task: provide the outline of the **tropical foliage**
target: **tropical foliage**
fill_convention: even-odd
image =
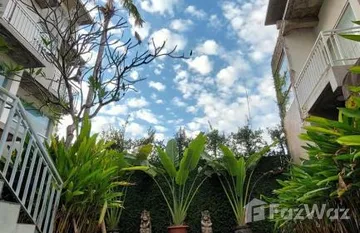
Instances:
[[[83,123],[81,131],[75,142],[70,147],[66,147],[64,140],[53,138],[50,145],[48,145],[48,149],[58,171],[64,182],[59,208],[56,221],[56,233],[79,232],[96,232],[99,224],[103,223],[107,208],[121,208],[123,204],[119,201],[122,195],[120,191],[120,187],[128,184],[120,179],[127,170],[146,169],[144,166],[132,167],[125,159],[125,154],[109,149],[112,143],[107,143],[101,139],[99,141],[97,134],[91,135],[91,123],[86,119]]]
[[[185,150],[182,158],[179,160],[179,155],[178,146],[175,139],[169,140],[164,151],[161,147],[157,147],[157,152],[161,165],[162,166],[155,166],[153,164],[147,172],[154,180],[160,190],[170,212],[172,219],[174,225],[183,225],[190,205],[199,189],[207,177],[201,177],[201,168],[198,168],[198,164],[202,153],[205,147],[206,137],[201,133],[193,140],[189,144]],[[191,172],[197,173],[193,180],[188,179]],[[161,182],[159,181],[165,180],[165,182]]]
[[[245,226],[247,221],[246,216],[246,204],[248,203],[250,196],[250,185],[254,171],[255,167],[259,161],[266,153],[270,151],[271,146],[267,146],[263,148],[259,151],[253,154],[248,157],[241,156],[239,157],[234,153],[227,147],[221,144],[220,148],[223,154],[223,155],[220,159],[214,160],[211,159],[208,161],[209,165],[213,167],[218,174],[220,182],[227,197],[232,209],[235,216],[237,225],[240,226]]]

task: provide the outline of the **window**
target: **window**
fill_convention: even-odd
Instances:
[[[356,19],[353,11],[350,5],[351,4],[348,4],[336,27],[336,29],[346,29],[351,28],[356,26],[357,25],[352,22],[356,20]]]
[[[293,90],[291,84],[291,78],[289,70],[289,63],[284,50],[282,53],[281,61],[280,62],[279,71],[278,71],[280,76],[285,76],[285,83],[282,88],[282,92],[284,92],[289,91],[288,98],[288,100],[286,104],[286,111],[288,111],[294,99],[294,95]]]
[[[8,79],[4,78],[6,77],[2,75],[4,70],[2,66],[0,64],[0,85],[1,87],[6,88],[8,81]]]
[[[48,132],[48,128],[50,120],[47,116],[44,115],[41,111],[37,109],[31,104],[27,103],[24,101],[22,101],[28,117],[32,124],[33,129],[34,129],[37,134],[38,135],[43,138],[46,138]]]
[[[357,53],[358,47],[357,49],[358,44],[351,41],[343,38],[339,35],[333,34],[328,37],[327,42],[331,58],[335,65],[349,65],[353,64],[351,60],[358,57]],[[343,33],[342,29],[347,31],[345,32],[347,33],[351,32],[348,30],[357,26],[357,25],[353,23],[356,19],[353,11],[349,3],[347,5],[336,26],[336,29],[341,30],[338,33],[339,34]]]

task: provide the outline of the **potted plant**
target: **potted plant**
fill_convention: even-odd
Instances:
[[[152,177],[159,189],[166,203],[171,215],[173,225],[167,228],[169,233],[186,233],[188,228],[184,221],[186,217],[188,209],[196,194],[203,183],[206,179],[206,177],[201,177],[201,169],[197,169],[200,158],[205,146],[206,138],[201,132],[195,139],[191,141],[188,147],[184,152],[181,161],[179,158],[179,153],[176,141],[173,139],[167,143],[165,150],[157,146],[157,153],[160,160],[161,166],[151,166],[147,173]],[[193,172],[197,173],[194,179],[190,183],[189,175]]]
[[[269,151],[271,146],[264,147],[261,151],[250,156],[246,160],[244,156],[242,156],[240,158],[236,158],[235,154],[227,147],[221,144],[220,148],[223,154],[223,158],[216,160],[208,160],[209,165],[213,167],[217,173],[221,184],[230,204],[235,216],[237,225],[235,228],[235,233],[250,233],[252,232],[250,228],[247,224],[247,213],[246,206],[249,200],[250,194],[249,190],[252,177],[255,167],[260,159]]]

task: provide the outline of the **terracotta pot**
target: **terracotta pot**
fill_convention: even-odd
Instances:
[[[172,226],[168,227],[168,233],[187,233],[188,226],[184,225],[179,225],[181,226]]]
[[[243,226],[237,226],[235,229],[234,233],[252,233],[252,232],[251,228],[247,225]]]

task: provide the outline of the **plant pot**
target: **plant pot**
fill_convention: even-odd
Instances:
[[[168,227],[168,233],[187,233],[188,226],[186,225],[181,225],[179,226],[172,226]]]
[[[252,232],[251,228],[247,225],[243,226],[237,226],[235,229],[234,233],[252,233]]]

